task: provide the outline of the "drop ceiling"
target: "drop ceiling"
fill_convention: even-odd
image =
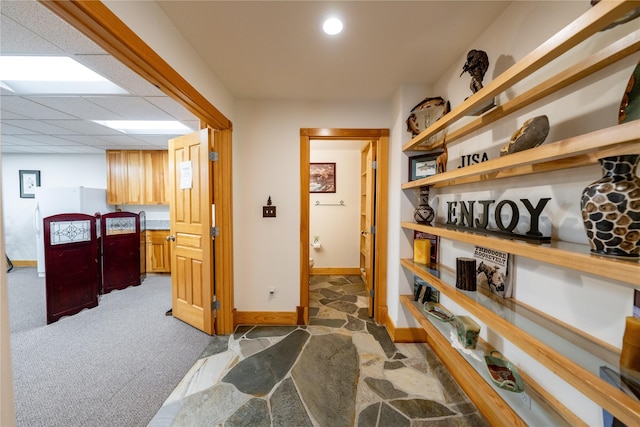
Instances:
[[[394,91],[403,84],[432,84],[462,56],[489,24],[509,5],[509,1],[181,1],[158,1],[159,6],[229,91],[235,99],[336,100],[390,100]],[[195,130],[199,121],[183,107],[123,65],[35,1],[4,1],[0,3],[0,54],[69,55],[128,91],[129,95],[105,96],[21,96],[2,89],[0,101],[2,153],[101,153],[108,149],[165,149],[170,135],[126,135],[91,122],[91,120],[177,120]],[[334,13],[344,18],[345,28],[340,36],[326,37],[320,30],[322,18]]]

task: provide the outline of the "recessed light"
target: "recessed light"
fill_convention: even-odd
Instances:
[[[129,120],[93,120],[93,122],[127,134],[180,135],[192,132],[190,128],[177,121],[151,121]]]
[[[325,20],[322,27],[324,32],[329,35],[336,35],[343,31],[343,23],[339,18],[333,17]]]
[[[0,56],[0,79],[5,87],[18,94],[127,94],[127,91],[69,57],[59,56]]]

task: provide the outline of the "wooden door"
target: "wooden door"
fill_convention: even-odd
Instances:
[[[136,286],[141,284],[140,257],[140,218],[138,214],[129,212],[113,212],[102,215],[101,225],[102,255],[102,275],[103,279],[102,292],[107,294],[113,290],[125,289],[130,286]]]
[[[65,316],[73,315],[86,308],[96,307],[98,303],[99,275],[96,217],[83,214],[61,214],[43,218],[44,230],[45,279],[47,314],[47,324],[54,322]]]
[[[368,313],[371,318],[374,314],[374,276],[375,240],[373,235],[375,223],[375,170],[374,166],[376,149],[376,141],[368,141],[361,147],[361,199],[360,206],[361,212],[360,231],[361,235],[360,240],[360,266],[362,277],[364,281],[368,298]]]
[[[204,129],[200,131],[169,140],[170,201],[171,276],[172,280],[172,308],[173,316],[209,334],[214,333],[213,298],[213,269],[212,256],[213,242],[210,236],[210,229],[212,221],[212,175],[213,163],[209,161],[208,152],[213,149],[210,129]]]

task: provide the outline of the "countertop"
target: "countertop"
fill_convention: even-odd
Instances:
[[[146,220],[146,230],[169,230],[170,228],[170,221],[168,220]]]

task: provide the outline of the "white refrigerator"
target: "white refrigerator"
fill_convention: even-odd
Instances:
[[[40,278],[45,276],[43,219],[49,216],[66,213],[81,213],[91,215],[98,213],[114,212],[114,206],[107,205],[106,196],[106,189],[79,187],[35,187],[35,196],[34,225],[36,236],[37,271]]]

